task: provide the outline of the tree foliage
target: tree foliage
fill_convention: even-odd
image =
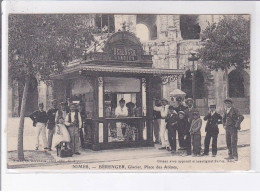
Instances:
[[[250,60],[250,20],[243,16],[226,16],[217,23],[210,25],[202,32],[202,36],[203,46],[199,51],[200,58],[202,63],[210,68],[214,70],[223,69],[221,70],[226,70],[233,66],[237,68],[248,68]]]
[[[9,16],[9,75],[10,81],[17,80],[24,84],[26,76],[36,76],[41,80],[49,79],[49,75],[52,73],[56,73],[61,72],[68,63],[74,59],[81,58],[84,50],[90,45],[93,40],[92,32],[92,27],[89,25],[90,17],[89,15],[51,14],[46,15],[42,14],[16,14]]]

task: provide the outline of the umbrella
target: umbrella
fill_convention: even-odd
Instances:
[[[180,97],[185,97],[186,95],[186,93],[179,89],[174,89],[171,93],[170,91],[170,96],[173,97],[182,96]]]

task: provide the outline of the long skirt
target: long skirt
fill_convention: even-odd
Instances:
[[[61,124],[57,124],[55,128],[55,132],[53,138],[53,145],[54,149],[60,142],[70,142],[71,140],[70,135],[65,125]]]

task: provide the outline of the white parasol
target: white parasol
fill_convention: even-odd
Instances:
[[[186,93],[179,89],[175,89],[171,92],[170,93],[170,97],[175,97],[179,96],[184,97],[186,96]]]

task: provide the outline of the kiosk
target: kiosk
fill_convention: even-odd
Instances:
[[[126,31],[120,31],[110,36],[107,40],[103,48],[103,52],[90,52],[85,55],[84,60],[70,64],[61,74],[53,76],[54,89],[53,89],[55,98],[61,102],[68,99],[79,100],[83,104],[86,114],[85,124],[84,143],[85,147],[95,150],[111,149],[116,148],[153,146],[153,133],[152,129],[153,111],[153,97],[151,91],[151,81],[154,76],[169,76],[178,78],[178,76],[183,74],[183,70],[169,69],[157,69],[152,67],[152,55],[144,55],[142,44],[134,34]],[[115,110],[119,105],[120,99],[124,99],[128,110],[128,115],[123,117],[116,117]]]

